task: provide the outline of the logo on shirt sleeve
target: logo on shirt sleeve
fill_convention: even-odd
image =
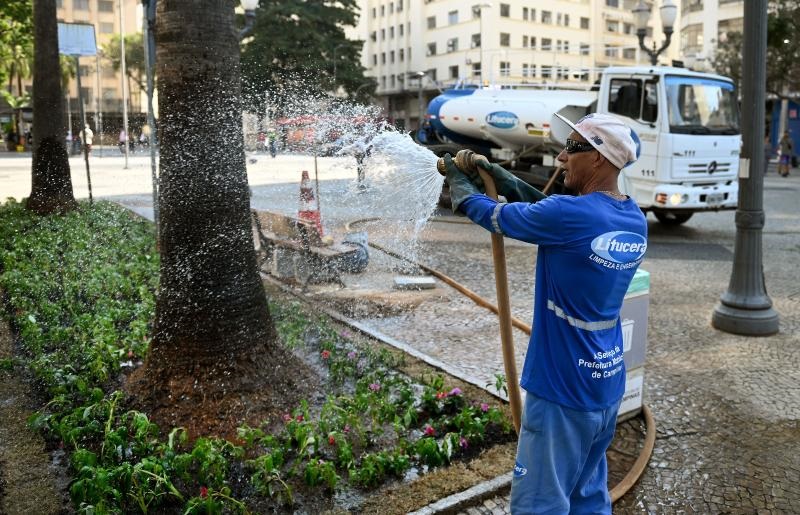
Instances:
[[[518,461],[516,463],[515,461],[514,472],[514,477],[522,477],[526,475],[528,471],[526,467],[522,466]]]
[[[608,232],[596,237],[591,244],[591,248],[596,255],[610,262],[620,264],[624,264],[636,262],[640,260],[646,251],[647,247],[646,239],[641,235],[636,233],[623,231],[615,231],[613,232]]]

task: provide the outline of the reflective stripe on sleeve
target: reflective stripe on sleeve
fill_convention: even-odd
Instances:
[[[548,300],[547,304],[547,308],[555,313],[556,316],[565,320],[574,327],[588,331],[598,331],[610,329],[616,326],[618,318],[609,320],[590,322],[578,319],[575,318],[566,314],[563,309],[556,305],[552,300]]]
[[[499,234],[503,234],[498,221],[498,217],[503,204],[498,203],[495,207],[491,216],[491,220],[492,226],[495,232]]]

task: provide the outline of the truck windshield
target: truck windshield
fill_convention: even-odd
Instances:
[[[665,81],[667,97],[670,133],[699,134],[725,134],[734,135],[740,133],[739,116],[738,108],[733,84],[725,81],[697,77],[677,76],[667,76]]]

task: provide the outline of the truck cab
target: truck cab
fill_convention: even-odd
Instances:
[[[738,197],[738,173],[741,142],[738,107],[735,89],[731,80],[720,76],[669,67],[611,67],[604,70],[596,107],[597,111],[618,116],[636,131],[641,141],[641,155],[639,160],[621,173],[619,183],[620,190],[632,196],[644,211],[652,211],[661,222],[675,224],[684,223],[694,212],[736,208]]]

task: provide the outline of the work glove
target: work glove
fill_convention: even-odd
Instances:
[[[453,213],[457,212],[459,207],[463,201],[471,195],[482,193],[458,167],[454,163],[449,153],[444,155],[443,159],[447,169],[446,178],[449,185],[452,209]]]
[[[477,164],[491,175],[494,180],[498,195],[502,195],[509,202],[523,202],[534,203],[547,197],[544,193],[518,178],[499,165],[482,160],[477,160]],[[482,179],[476,174],[479,185],[473,178],[473,182],[481,191],[485,190]]]

